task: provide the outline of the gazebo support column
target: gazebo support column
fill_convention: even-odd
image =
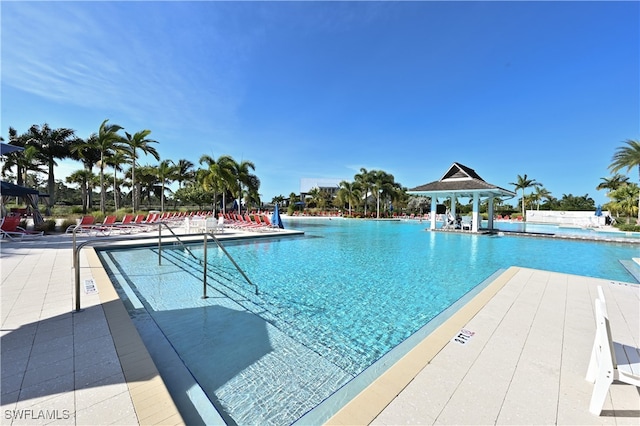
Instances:
[[[456,210],[457,198],[455,194],[453,194],[450,196],[451,204],[450,212],[453,219],[455,222],[456,214]]]
[[[494,198],[495,197],[491,196],[488,199],[488,228],[489,230],[493,230],[494,209]]]
[[[479,228],[479,221],[480,217],[479,212],[479,195],[477,192],[473,194],[473,202],[472,223],[472,232],[478,232]]]
[[[436,227],[436,223],[437,205],[437,198],[434,193],[434,195],[431,195],[431,201],[430,222],[430,229],[435,231]]]

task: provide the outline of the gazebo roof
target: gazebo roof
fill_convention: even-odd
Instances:
[[[418,186],[409,190],[408,194],[437,195],[454,194],[459,197],[473,197],[476,193],[482,197],[512,197],[517,196],[515,192],[488,183],[481,178],[473,169],[458,163],[454,162],[440,180]]]

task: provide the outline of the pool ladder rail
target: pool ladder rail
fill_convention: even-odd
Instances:
[[[162,259],[162,232],[163,226],[168,230],[186,252],[203,266],[203,294],[202,298],[207,298],[207,243],[210,236],[219,248],[231,262],[247,283],[255,289],[255,295],[259,294],[258,287],[249,278],[233,258],[224,247],[216,236],[211,233],[193,234],[186,234],[189,236],[195,236],[202,235],[204,247],[204,261],[196,257],[175,232],[165,222],[158,222],[158,264],[161,265]],[[106,243],[120,241],[130,241],[131,237],[105,237],[89,239],[78,244],[76,237],[76,231],[74,228],[73,235],[73,262],[74,274],[75,296],[75,311],[78,312],[82,311],[81,307],[80,274],[80,259],[79,254],[82,248],[86,246],[101,245],[93,243]]]

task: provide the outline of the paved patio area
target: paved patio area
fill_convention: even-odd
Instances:
[[[640,286],[522,268],[511,268],[332,418],[330,424],[636,424],[640,423],[640,395],[637,388],[615,383],[600,418],[587,413],[592,387],[584,378],[595,331],[593,308],[597,285],[604,285],[615,340],[640,347]],[[64,235],[19,242],[0,243],[1,293],[1,394],[2,424],[114,424],[123,425],[184,423],[117,295],[105,282],[104,270],[94,267],[91,249],[81,251],[81,280],[92,278],[98,283],[99,294],[82,294],[82,312],[74,313],[71,237]],[[475,333],[464,346],[450,341],[462,327]]]

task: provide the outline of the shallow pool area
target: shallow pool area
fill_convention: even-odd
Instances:
[[[305,231],[304,237],[274,238],[224,242],[225,247],[259,290],[257,296],[219,249],[208,247],[208,297],[203,299],[202,268],[180,245],[163,247],[162,266],[158,266],[158,246],[102,250],[100,254],[113,282],[118,286],[136,326],[156,327],[168,340],[202,391],[229,424],[292,424],[462,298],[498,271],[515,265],[628,282],[636,281],[620,262],[638,256],[638,245],[447,233],[426,231],[423,222],[335,220],[297,220],[286,225]],[[189,246],[196,257],[203,258],[202,244]],[[203,414],[201,423],[211,423]]]

